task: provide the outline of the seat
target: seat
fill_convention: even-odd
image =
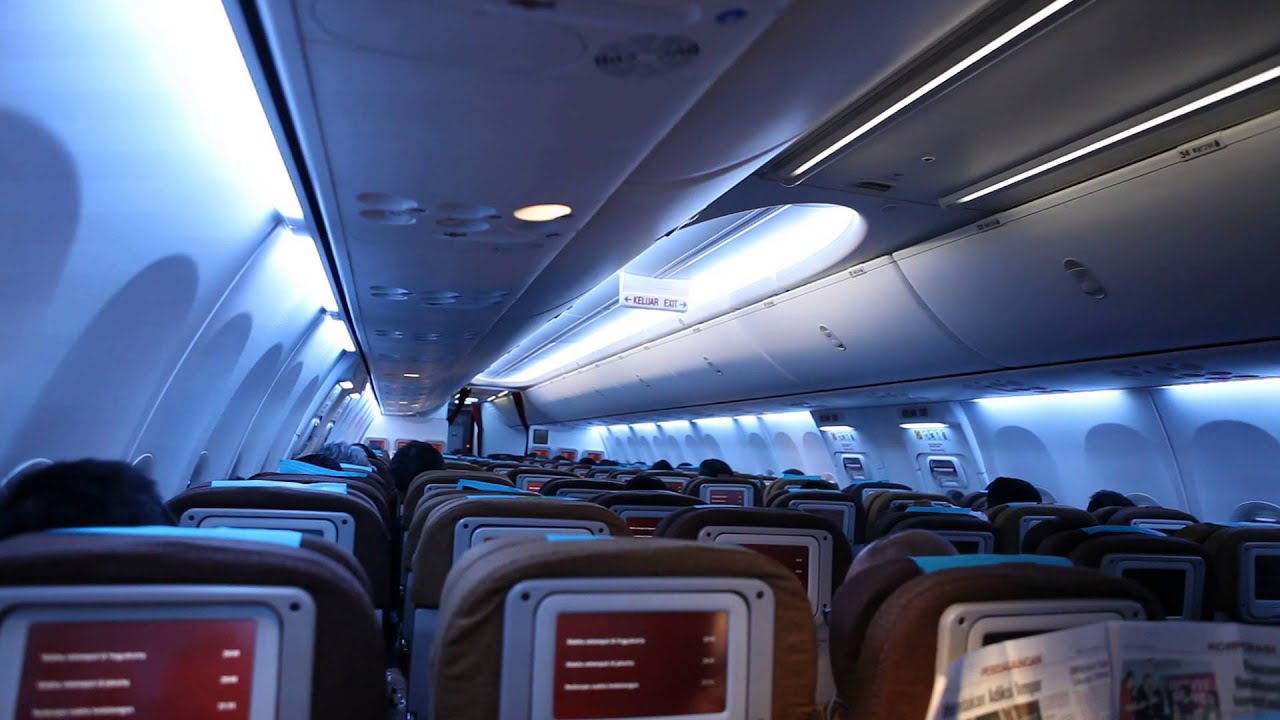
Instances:
[[[1173,619],[1199,620],[1208,618],[1211,612],[1205,600],[1207,579],[1211,568],[1210,555],[1203,547],[1189,540],[1166,536],[1154,530],[1133,526],[1108,525],[1073,529],[1057,533],[1040,544],[1045,553],[1068,557],[1075,565],[1096,568],[1107,574],[1131,579],[1145,587],[1161,602],[1164,616]]]
[[[988,520],[972,515],[970,510],[963,508],[946,508],[927,506],[914,506],[900,512],[891,512],[883,516],[877,524],[868,533],[868,540],[878,539],[894,533],[917,529],[926,530],[952,543],[960,554],[989,554],[995,551],[995,529]]]
[[[1072,567],[1066,558],[1010,555],[962,555],[949,557],[889,558],[862,568],[840,587],[832,601],[830,659],[847,720],[892,720],[925,717],[936,673],[953,659],[966,651],[999,641],[1109,619],[1160,619],[1159,603],[1140,585],[1086,568]]]
[[[506,474],[508,479],[518,488],[538,493],[544,483],[557,478],[574,478],[579,477],[571,471],[531,466],[522,466],[508,470]]]
[[[1022,541],[1028,531],[1038,523],[1051,519],[1061,519],[1065,521],[1062,529],[1085,527],[1096,524],[1094,517],[1084,510],[1067,506],[1042,504],[1004,506],[1004,510],[993,513],[994,517],[989,515],[996,532],[996,552],[1014,554],[1022,551]]]
[[[416,476],[409,485],[402,500],[401,519],[402,524],[406,526],[411,522],[415,509],[427,486],[440,484],[452,486],[461,480],[469,479],[498,484],[514,486],[509,479],[499,474],[480,471],[468,471],[442,470],[425,472]]]
[[[700,501],[694,497],[669,491],[643,490],[621,490],[593,495],[589,501],[613,512],[622,518],[628,526],[632,535],[636,537],[652,537],[657,526],[668,516],[679,509],[699,505]]]
[[[1045,540],[1060,532],[1083,527],[1090,527],[1097,524],[1095,520],[1090,513],[1089,519],[1085,521],[1075,515],[1070,518],[1058,517],[1038,522],[1029,529],[1023,537],[1021,545],[1021,552],[1027,554],[1042,554],[1039,549]]]
[[[810,720],[814,707],[816,650],[806,600],[785,570],[753,553],[736,548],[658,540],[641,542],[622,539],[589,541],[500,540],[467,554],[455,567],[441,600],[440,627],[435,646],[433,717],[454,720],[531,720],[552,717],[714,716],[780,720]],[[619,675],[584,665],[600,655],[591,651],[593,637],[642,637],[644,642],[608,648],[609,655],[636,662],[634,675],[646,681],[602,690],[591,686]]]
[[[437,630],[437,611],[447,576],[462,554],[473,547],[509,537],[518,537],[524,540],[545,535],[626,536],[630,534],[624,521],[614,513],[591,503],[540,497],[510,497],[492,495],[445,499],[427,519],[412,557],[412,582],[407,592],[412,608],[412,621],[406,621],[405,635],[409,638],[410,661],[409,706],[411,711],[426,713],[431,690],[428,683],[419,681],[426,677],[432,643]]]
[[[837,525],[852,544],[862,543],[862,523],[860,519],[861,509],[853,497],[840,491],[826,490],[809,490],[790,488],[788,492],[774,496],[772,507],[802,511],[825,517]]]
[[[848,494],[860,503],[865,502],[873,492],[886,491],[896,491],[909,492],[913,491],[911,487],[900,483],[877,481],[867,481],[847,485],[840,491]]]
[[[359,494],[367,499],[377,508],[379,515],[390,528],[394,519],[392,498],[384,489],[381,482],[364,476],[354,477],[342,477],[327,475],[308,475],[277,473],[259,473],[248,479],[255,481],[283,482],[308,484],[319,483],[329,484],[337,482],[345,484],[351,493]],[[191,487],[211,485],[213,481],[207,481]]]
[[[391,571],[391,539],[374,506],[361,496],[284,487],[233,486],[202,486],[186,489],[166,503],[181,525],[196,527],[236,527],[293,529],[305,532],[316,530],[353,554],[372,584],[374,606],[382,610],[390,609],[395,587]]]
[[[1177,509],[1155,506],[1119,507],[1109,514],[1106,523],[1116,525],[1131,525],[1153,529],[1171,536],[1181,529],[1200,522],[1194,515]]]
[[[759,480],[741,477],[719,478],[697,477],[685,487],[684,492],[689,495],[700,499],[703,503],[742,506],[758,506],[763,502],[764,486]]]
[[[572,497],[580,499],[587,499],[601,492],[625,490],[625,484],[617,481],[605,480],[596,480],[574,477],[570,478],[562,477],[548,480],[540,486],[537,492],[542,495],[549,497]]]
[[[1270,523],[1227,523],[1207,538],[1202,546],[1211,558],[1209,590],[1214,610],[1240,622],[1273,625],[1280,624],[1280,528]]]
[[[824,485],[821,489],[840,490],[839,486],[833,482],[823,480],[817,477],[784,477],[774,481],[766,488],[763,506],[769,507],[771,501],[781,493],[787,492],[788,488],[797,487],[812,483]]]
[[[883,490],[871,495],[868,500],[864,501],[866,521],[866,527],[873,528],[881,517],[895,507],[899,508],[909,506],[914,503],[926,503],[944,507],[952,507],[951,501],[946,496],[932,493],[916,492],[898,492]]]
[[[984,508],[987,495],[987,491],[975,491],[964,495],[957,504],[962,507],[974,509],[982,509],[978,507],[981,504]]]
[[[386,712],[381,638],[366,590],[348,570],[328,556],[306,548],[306,541],[325,543],[290,531],[215,531],[185,528],[99,528],[78,532],[31,533],[0,541],[0,603],[13,606],[0,623],[21,620],[23,613],[39,611],[46,622],[28,625],[27,641],[66,651],[100,649],[100,643],[147,652],[157,663],[206,649],[253,677],[230,703],[271,688],[277,694],[275,703],[254,711],[254,716],[327,720],[378,717]],[[157,707],[142,687],[134,706],[155,710],[139,717],[183,717],[184,708]],[[146,621],[183,623],[166,631],[130,626],[139,616]],[[166,664],[165,675],[200,677],[201,669]],[[78,623],[75,632],[56,635],[59,617]],[[229,533],[247,537],[285,537],[284,544],[230,538]],[[113,665],[112,676],[123,671]]]
[[[675,492],[685,492],[692,481],[696,478],[696,474],[673,471],[648,471],[649,474],[661,480],[667,485],[669,489]]]
[[[482,470],[479,466],[473,463],[467,461],[461,460],[446,459],[444,463],[444,469],[447,470],[465,471]]]

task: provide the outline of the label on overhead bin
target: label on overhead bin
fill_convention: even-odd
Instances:
[[[623,307],[681,313],[688,311],[689,280],[662,278],[654,278],[626,273],[621,273],[619,303]]]

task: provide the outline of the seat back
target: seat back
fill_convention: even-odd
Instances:
[[[841,489],[836,483],[823,480],[818,477],[782,477],[769,484],[765,491],[764,506],[769,507],[774,499],[783,493],[787,492],[789,488],[795,488],[812,483],[819,483],[824,485],[822,489],[837,490]]]
[[[517,488],[533,492],[537,492],[550,481],[561,478],[576,478],[580,477],[571,471],[524,466],[509,470],[506,475]]]
[[[1140,506],[1119,508],[1108,517],[1107,524],[1124,525],[1131,525],[1152,529],[1168,535],[1173,535],[1183,528],[1200,523],[1194,515],[1177,509],[1154,506]]]
[[[903,513],[892,513],[881,519],[880,524],[884,531],[876,537],[917,529],[926,530],[950,542],[960,554],[989,554],[995,552],[995,531],[990,522],[970,514],[968,510],[961,508],[914,507]]]
[[[373,505],[362,496],[304,489],[286,486],[260,487],[250,485],[231,484],[192,487],[178,494],[166,504],[181,525],[192,527],[236,527],[297,530],[332,540],[353,554],[372,585],[374,607],[387,609],[393,595],[393,576],[391,570],[391,540],[387,530]]]
[[[1145,587],[1160,601],[1164,616],[1171,619],[1202,620],[1212,615],[1205,600],[1206,585],[1211,563],[1208,552],[1199,545],[1188,540],[1165,536],[1149,529],[1133,528],[1143,531],[1135,533],[1103,532],[1084,536],[1067,555],[1076,565],[1096,568],[1109,575],[1127,578]],[[1063,532],[1065,533],[1087,533],[1089,528]]]
[[[1202,546],[1210,556],[1210,586],[1215,610],[1241,622],[1257,624],[1280,624],[1280,528],[1270,524],[1242,523],[1229,523],[1208,537]]]
[[[697,477],[683,490],[688,495],[699,498],[704,504],[743,506],[750,507],[759,505],[763,502],[764,488],[762,483],[757,480],[737,477],[729,478],[715,478]]]
[[[571,477],[573,478],[553,478],[540,485],[538,490],[539,494],[549,497],[572,497],[580,499],[586,499],[602,492],[621,490],[625,490],[625,484],[617,481],[607,480],[595,480],[584,478]]]
[[[1158,603],[1140,585],[1090,569],[1073,567],[1067,559],[1001,555],[964,555],[952,557],[890,558],[862,568],[840,587],[833,601],[831,624],[831,662],[840,694],[845,700],[848,720],[888,720],[925,716],[935,675],[951,659],[970,649],[1001,640],[1110,619],[1160,618]]]
[[[789,488],[787,492],[774,496],[772,507],[806,512],[824,517],[837,525],[851,543],[858,544],[862,542],[862,528],[863,524],[860,520],[861,509],[851,496],[840,491],[824,490],[808,490]]]
[[[950,501],[946,496],[932,493],[916,492],[896,492],[885,490],[871,495],[868,501],[864,501],[867,528],[873,528],[881,517],[899,505],[909,505],[914,502],[935,503],[945,506],[951,505]]]
[[[684,494],[666,491],[624,490],[596,495],[591,498],[592,502],[610,510],[622,518],[629,528],[633,537],[652,537],[659,524],[668,516],[680,509],[700,505],[698,499]]]
[[[433,717],[457,720],[526,719],[581,716],[586,709],[592,718],[689,716],[808,720],[813,712],[815,644],[806,601],[786,572],[759,556],[741,549],[661,541],[619,541],[497,541],[467,554],[455,568],[441,603],[440,631],[435,644]],[[636,685],[604,687],[618,673],[586,664],[602,657],[591,639],[622,636],[643,638],[643,642],[608,647],[608,656],[635,663],[628,675],[643,678]]]
[[[471,479],[505,485],[514,485],[509,479],[499,474],[477,470],[473,471],[442,470],[425,472],[420,474],[413,479],[409,485],[402,500],[401,519],[402,524],[407,526],[411,521],[418,503],[428,486],[441,484],[450,486],[454,486],[460,480]]]
[[[1086,511],[1066,506],[1042,504],[1007,506],[992,519],[996,535],[997,552],[1010,554],[1021,553],[1023,540],[1027,532],[1037,524],[1046,520],[1059,519],[1064,521],[1062,528],[1075,527],[1086,527],[1096,524],[1095,518]]]
[[[99,650],[104,646],[148,653],[137,669],[149,676],[174,674],[194,680],[185,688],[217,683],[227,667],[244,669],[245,684],[227,690],[230,703],[247,699],[254,717],[338,719],[375,716],[384,711],[382,639],[366,591],[346,569],[325,556],[301,547],[303,535],[286,531],[254,531],[256,537],[295,537],[298,546],[232,539],[224,532],[168,528],[106,528],[90,533],[32,533],[0,541],[0,604],[14,609],[2,615],[6,637],[17,624],[25,634],[24,644],[54,652]],[[126,690],[140,717],[183,717],[188,708],[162,705],[169,693],[157,697],[155,684],[140,682]],[[213,669],[205,663],[211,650],[223,664]],[[129,671],[112,662],[110,678]],[[21,652],[20,646],[5,644],[3,652]],[[47,668],[22,670],[46,676]],[[149,623],[171,623],[165,631]],[[71,633],[63,623],[77,623]],[[17,668],[6,660],[0,666]]]

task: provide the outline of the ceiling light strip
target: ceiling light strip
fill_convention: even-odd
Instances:
[[[942,200],[945,205],[958,205],[980,198],[1054,169],[1145,132],[1280,78],[1280,64],[1188,103],[1182,105],[1121,131],[1113,133],[1048,161],[1038,163],[1027,169],[997,182],[986,185],[980,184],[979,189],[969,192],[962,191],[959,198]]]
[[[917,89],[891,105],[790,172],[788,176],[793,179],[802,176],[859,138],[865,135],[901,111],[959,75],[1057,13],[1076,0],[1055,0],[1037,12],[1020,22]]]

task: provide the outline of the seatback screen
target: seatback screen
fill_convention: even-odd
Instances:
[[[624,518],[633,536],[638,537],[653,537],[655,530],[664,518],[662,515],[643,515],[629,514]]]
[[[977,540],[961,539],[950,539],[951,544],[954,546],[959,554],[981,554],[983,548],[981,542]]]
[[[530,492],[540,492],[541,489],[546,482],[546,480],[539,479],[535,480],[532,479],[527,481],[524,488]]]
[[[719,505],[746,506],[746,488],[713,488],[708,491],[707,500],[708,504]]]
[[[669,489],[675,492],[683,492],[687,483],[687,480],[669,478],[665,478],[661,480]]]
[[[557,618],[553,702],[555,719],[566,720],[637,717],[655,718],[724,712],[727,700],[728,635],[729,617],[725,611],[659,612],[561,613]]]
[[[1184,611],[1187,576],[1187,570],[1180,568],[1127,568],[1122,570],[1121,576],[1139,583],[1151,592],[1160,601],[1167,617],[1181,617]]]
[[[146,620],[34,623],[28,628],[16,718],[136,717],[141,718],[188,718],[192,720],[249,720],[256,628],[255,620]]]
[[[799,508],[804,512],[821,517],[825,518],[834,524],[844,532],[847,511],[842,508],[815,506],[811,506],[805,507],[803,506]]]
[[[1258,554],[1254,560],[1255,599],[1263,601],[1280,601],[1280,555],[1264,554]]]
[[[742,546],[771,558],[785,567],[795,575],[805,592],[808,593],[809,553],[809,548],[803,545],[783,544],[753,544],[743,544]]]

